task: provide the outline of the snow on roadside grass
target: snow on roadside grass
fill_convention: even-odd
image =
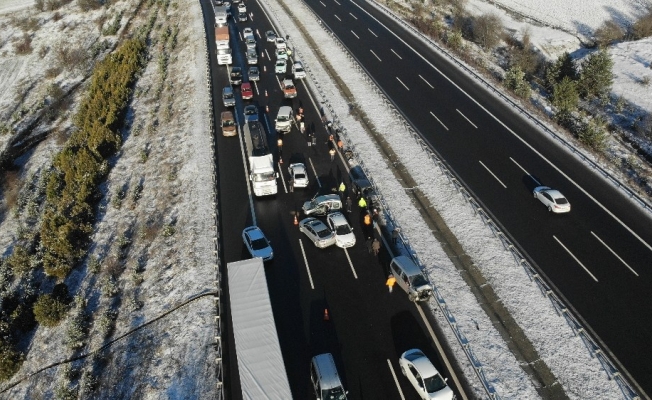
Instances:
[[[140,133],[130,130],[103,189],[105,195],[91,248],[92,254],[104,257],[103,270],[95,275],[85,266],[74,271],[67,281],[72,291],[86,294],[96,321],[103,310],[115,306],[119,311],[112,338],[158,316],[197,294],[214,292],[215,269],[214,248],[213,193],[212,164],[209,99],[206,78],[205,36],[200,5],[196,0],[177,0],[178,7],[169,7],[167,19],[159,10],[158,23],[180,26],[177,47],[169,58],[168,77],[161,95],[157,95],[156,88],[160,84],[159,45],[150,47],[150,62],[138,82],[129,113],[133,127],[142,126]],[[99,389],[93,394],[99,398],[119,397],[162,398],[178,397],[213,398],[217,397],[215,349],[211,346],[215,334],[213,298],[207,295],[118,342],[107,350],[105,367],[99,370]],[[65,320],[58,328],[37,328],[25,362],[14,380],[45,365],[64,359],[72,354],[63,347]],[[10,398],[28,398],[35,392],[53,392],[53,379],[42,379],[46,376],[62,378],[60,367],[34,377],[4,394]],[[112,298],[101,291],[101,283],[107,276],[106,268],[121,259],[117,247],[118,238],[125,233],[132,240],[124,257],[126,269],[117,268],[119,295]],[[95,325],[88,341],[94,345],[81,351],[86,352],[105,342],[99,335]],[[122,189],[127,194],[120,207],[116,208],[110,201]],[[142,282],[133,279],[132,272],[137,262],[141,263]],[[139,198],[131,197],[140,182],[143,188]],[[169,118],[164,109],[171,101],[172,106]],[[166,226],[173,227],[174,233],[166,232]],[[152,34],[160,40],[161,30]],[[140,307],[133,307],[133,299],[140,303]],[[144,163],[143,150],[148,151]],[[145,9],[145,21],[150,9]]]

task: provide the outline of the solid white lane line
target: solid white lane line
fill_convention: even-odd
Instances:
[[[341,18],[337,15],[335,13],[334,16],[341,22],[342,22]]]
[[[576,262],[593,278],[595,282],[598,282],[598,280],[581,262],[561,241],[553,235],[553,237]]]
[[[636,271],[621,258],[614,250],[610,247],[600,238],[592,231],[590,233],[605,247],[619,260],[634,274],[638,277],[639,275]]]
[[[319,2],[323,5],[322,6],[326,7],[326,4],[321,1]]]
[[[311,289],[315,290],[314,289],[314,285],[311,274],[308,262],[303,245],[301,239],[299,239],[299,241],[301,249],[309,279],[311,287]]]
[[[356,16],[351,13],[349,13],[356,21],[358,18]]]
[[[253,201],[251,186],[248,174],[249,172],[248,166],[246,161],[247,157],[246,156],[243,142],[244,138],[244,134],[240,126],[238,118],[237,113],[233,113],[235,114],[237,129],[240,130],[239,135],[240,141],[239,139],[240,145],[243,165],[244,167],[246,184],[247,188],[248,195],[250,208],[252,217],[252,222],[255,227],[257,224]]]
[[[431,111],[430,114],[444,127],[447,131],[449,130],[437,116]]]
[[[410,89],[399,79],[401,78],[396,77],[396,79],[409,91]]]
[[[439,354],[442,358],[445,364],[448,371],[456,385],[458,389],[463,400],[468,400],[468,398],[463,390],[458,378],[453,369],[439,341],[435,335],[422,309],[420,304],[415,303],[421,317],[430,334],[432,339],[436,346]]]
[[[511,157],[510,156],[510,160],[514,163],[527,175],[538,185],[541,186],[541,183],[533,176],[519,164]]]
[[[398,58],[402,60],[402,57],[397,54],[392,48],[391,50]]]
[[[477,129],[478,127],[468,118],[458,109],[455,110],[470,123],[473,127]]]
[[[377,38],[379,37],[372,31],[372,30],[368,28],[369,32]]]
[[[402,392],[402,390],[398,381],[397,376],[389,359],[387,359],[387,362],[392,375],[397,388],[400,395],[401,400],[405,400],[405,398]]]
[[[382,61],[378,55],[372,50],[369,51],[372,53],[381,63]]]
[[[360,39],[358,35],[352,30],[351,29],[351,33],[358,39]]]
[[[489,168],[481,161],[478,162],[495,178],[506,190],[506,186]]]
[[[279,172],[283,185],[285,193],[288,193],[288,191],[282,170],[282,165],[279,161],[279,163],[277,163]]]
[[[341,3],[340,3],[336,0],[334,0],[335,3],[339,5],[341,5]]]
[[[538,156],[573,184],[588,197],[593,201],[609,215],[629,232],[646,247],[652,251],[652,245],[649,244],[590,194],[576,182],[572,179],[559,168],[531,145],[518,135],[497,117],[484,107],[474,98],[465,91],[450,78],[446,75],[411,46],[388,28],[380,21],[365,10],[359,5],[354,2],[351,3],[386,29],[390,33],[392,34],[407,47],[412,50],[415,55],[419,57],[453,85],[479,107],[483,110],[515,137],[519,140]]]
[[[419,74],[419,77],[432,89],[434,89],[434,86],[427,81],[424,77]]]
[[[353,265],[350,257],[348,252],[346,248],[343,249],[345,253],[352,271],[355,278],[356,279],[358,279],[358,277],[355,269]]]
[[[309,156],[309,161],[312,169],[315,176],[315,178],[318,184],[319,188],[323,187],[322,186],[317,173],[312,160]]]

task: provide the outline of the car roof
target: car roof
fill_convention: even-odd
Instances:
[[[288,85],[289,84],[293,85],[293,81],[290,79],[284,79],[283,82],[284,85]]]
[[[233,113],[230,111],[223,111],[221,114],[221,118],[224,119],[234,119]]]
[[[422,356],[411,361],[422,377],[429,377],[438,374],[437,370],[426,356]]]
[[[256,226],[251,226],[246,228],[245,229],[245,230],[250,238],[253,240],[264,238],[264,235],[260,229]]]
[[[289,106],[281,106],[279,109],[279,114],[283,113],[288,114],[292,111],[292,108]]]
[[[313,357],[313,363],[317,365],[321,378],[320,383],[322,388],[326,390],[342,386],[341,384],[337,370],[332,355],[329,353],[325,353]]]
[[[223,89],[223,93],[233,92],[233,88],[230,86],[225,86]]]
[[[243,82],[241,86],[241,88],[249,88],[249,89],[251,88],[251,84],[248,82]]]
[[[340,199],[339,195],[335,194],[328,194],[324,195],[318,196],[314,199],[318,201],[336,200],[340,200]]]
[[[328,218],[332,220],[335,224],[339,226],[340,225],[348,224],[348,222],[343,214],[339,212],[334,212],[336,213],[329,213]]]
[[[565,198],[565,197],[562,193],[557,190],[551,189],[547,190],[545,190],[550,196],[556,199],[561,198]]]
[[[289,165],[290,168],[298,170],[304,170],[305,172],[305,165],[302,163],[293,163]]]

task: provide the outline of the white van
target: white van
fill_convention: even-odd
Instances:
[[[396,279],[396,283],[407,293],[410,300],[414,302],[428,300],[433,294],[433,287],[428,279],[418,266],[414,263],[412,259],[406,256],[398,256],[393,258],[390,264],[390,271]]]
[[[310,376],[317,400],[346,400],[348,392],[344,390],[342,385],[331,353],[325,353],[313,357],[310,366]]]
[[[277,116],[275,120],[275,129],[279,132],[287,133],[291,131],[292,125],[294,121],[293,111],[290,106],[282,106],[279,110]]]

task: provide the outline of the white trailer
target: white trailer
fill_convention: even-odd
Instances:
[[[292,396],[282,355],[268,291],[263,260],[259,258],[227,263],[231,316],[243,399],[248,400],[291,400]]]

